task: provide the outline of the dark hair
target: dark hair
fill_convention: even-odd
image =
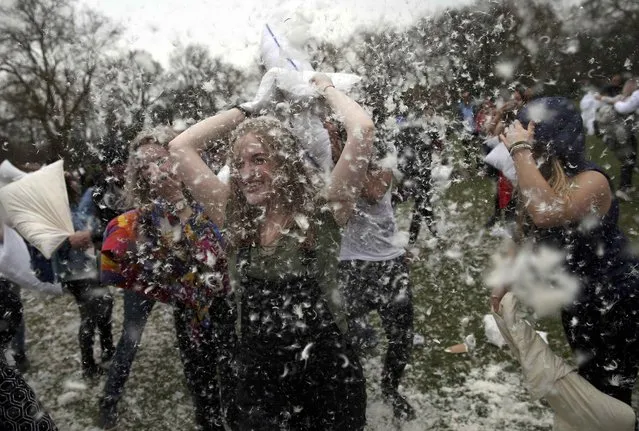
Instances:
[[[555,156],[561,163],[563,168],[569,176],[583,169],[586,155],[585,138],[583,127],[583,121],[580,114],[570,100],[559,97],[544,97],[532,101],[521,110],[516,118],[527,128],[530,121],[535,121],[535,137],[534,149],[536,153],[544,155],[549,159]]]

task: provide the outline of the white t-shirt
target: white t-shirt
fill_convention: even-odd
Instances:
[[[397,226],[391,202],[391,194],[390,189],[378,203],[371,204],[360,198],[356,204],[355,208],[343,232],[340,254],[340,261],[350,260],[381,261],[390,260],[405,254],[404,248],[398,245]]]
[[[639,110],[639,90],[635,90],[628,98],[617,102],[614,105],[615,110],[619,113],[623,115],[632,113]]]
[[[601,104],[595,97],[595,93],[592,91],[588,91],[580,101],[580,107],[582,119],[585,126],[589,135],[594,135],[595,131],[594,124],[596,116],[596,112]]]

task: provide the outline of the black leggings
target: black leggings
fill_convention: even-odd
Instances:
[[[631,129],[627,145],[619,152],[621,165],[620,171],[619,188],[621,190],[627,189],[632,187],[632,178],[637,162],[637,141],[636,136]]]
[[[225,415],[225,411],[232,407],[233,399],[232,389],[233,385],[230,381],[230,373],[231,352],[234,347],[234,319],[230,309],[223,299],[217,299],[209,310],[210,315],[215,317],[208,328],[201,328],[198,338],[194,339],[190,323],[196,311],[180,306],[175,306],[174,311],[175,327],[179,350],[188,387],[191,393],[195,409],[196,421],[199,431],[224,431],[223,419]],[[227,418],[229,422],[233,422],[233,418]]]
[[[350,327],[360,318],[374,310],[378,312],[389,343],[385,358],[382,379],[382,388],[386,390],[396,390],[404,370],[410,358],[413,342],[413,302],[408,267],[404,260],[404,255],[391,260],[375,262],[357,260],[340,262],[339,269],[340,288],[344,299]]]
[[[78,305],[80,314],[81,322],[79,332],[79,340],[81,355],[82,365],[84,369],[95,367],[95,361],[93,355],[93,339],[97,328],[100,338],[101,347],[103,353],[107,352],[111,353],[114,351],[112,331],[112,317],[113,299],[107,288],[101,287],[98,281],[94,280],[78,280],[64,282],[64,288],[68,290],[74,297]]]

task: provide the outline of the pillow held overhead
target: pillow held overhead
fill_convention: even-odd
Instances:
[[[74,232],[64,176],[63,161],[60,160],[37,171],[26,175],[19,180],[0,189],[0,205],[3,211],[2,215],[8,225],[16,229],[22,237],[39,250],[49,260],[54,251]]]
[[[304,55],[302,52],[292,47],[289,41],[272,26],[265,24],[260,45],[261,58],[266,70],[273,68],[282,68],[299,71],[313,71],[311,64],[307,60],[303,59]]]

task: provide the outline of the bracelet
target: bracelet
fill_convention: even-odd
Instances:
[[[533,147],[529,142],[525,141],[519,141],[512,145],[510,149],[509,148],[509,153],[511,157],[515,154],[514,153],[522,149],[526,149],[532,151]]]
[[[251,117],[253,115],[247,109],[238,104],[238,105],[233,106],[231,109],[233,108],[237,109],[247,118]]]
[[[332,84],[328,84],[330,85],[327,85],[321,90],[320,95],[321,93],[324,97],[326,93],[326,91],[327,89],[332,87],[333,88],[335,89],[336,87]]]

